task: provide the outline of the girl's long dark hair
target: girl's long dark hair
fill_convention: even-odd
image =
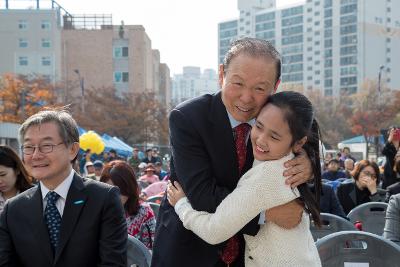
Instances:
[[[306,182],[297,187],[304,202],[306,207],[306,211],[310,214],[316,226],[321,226],[320,211],[321,178],[321,170],[319,149],[320,145],[320,133],[318,124],[314,117],[314,112],[311,102],[303,95],[297,92],[290,91],[286,91],[270,95],[266,104],[272,104],[282,110],[285,118],[289,126],[293,140],[292,141],[292,145],[307,135],[307,140],[303,147],[307,154],[311,162],[314,179],[314,193],[312,193]]]

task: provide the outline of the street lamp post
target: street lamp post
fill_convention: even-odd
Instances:
[[[382,65],[379,67],[378,78],[378,109],[380,112],[381,108],[381,80],[382,72],[384,69],[384,65]],[[378,134],[375,138],[375,143],[376,155],[377,160],[380,154],[380,133],[378,133]]]
[[[82,96],[81,107],[82,113],[86,112],[85,111],[85,107],[84,102],[85,101],[84,96],[84,79],[81,75],[78,69],[75,69],[74,72],[78,75],[81,91],[81,98]]]

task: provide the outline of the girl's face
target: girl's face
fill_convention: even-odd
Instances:
[[[10,168],[3,165],[0,165],[0,192],[3,193],[8,193],[16,190],[15,186],[17,178],[17,174],[13,168]]]
[[[267,104],[261,111],[256,119],[256,124],[252,127],[251,136],[251,142],[252,142],[254,158],[260,161],[275,160],[280,159],[292,151],[297,152],[302,146],[305,143],[306,137],[297,142],[292,147],[292,137],[289,126],[281,109],[272,104]]]

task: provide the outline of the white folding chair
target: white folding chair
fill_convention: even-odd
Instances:
[[[136,238],[132,236],[128,235],[127,256],[127,267],[135,266],[136,267],[150,267],[151,263],[151,254],[148,248],[141,242]]]
[[[387,240],[380,236],[371,233],[360,231],[343,231],[328,235],[318,240],[316,244],[323,267],[352,266],[358,266],[381,267],[387,266],[394,267],[400,267],[400,247],[391,241]]]
[[[310,224],[310,229],[313,237],[315,241],[323,237],[332,233],[348,230],[350,231],[353,230],[357,230],[354,225],[349,221],[339,216],[333,214],[327,213],[321,213],[320,215],[322,223],[321,228],[316,227],[312,221]]]
[[[385,218],[386,210],[389,204],[382,202],[369,202],[360,205],[356,207],[349,212],[348,217],[352,223],[359,221],[362,223],[362,230],[368,232],[373,233],[378,235],[382,235],[383,233],[385,222]]]

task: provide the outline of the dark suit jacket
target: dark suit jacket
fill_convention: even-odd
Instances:
[[[322,184],[322,190],[320,198],[320,212],[323,213],[328,213],[340,216],[340,217],[347,218],[339,201],[332,187],[326,184]],[[313,184],[309,184],[310,191],[314,193],[314,186]]]
[[[386,191],[379,188],[377,189],[377,193],[374,195],[370,195],[368,201],[359,201],[357,200],[356,191],[356,186],[355,182],[350,182],[346,183],[341,183],[337,190],[337,196],[343,208],[344,212],[348,215],[348,214],[352,209],[361,204],[369,202],[384,202],[386,194]]]
[[[171,180],[178,180],[195,210],[214,212],[219,204],[236,186],[241,175],[239,174],[233,133],[225,107],[221,99],[221,92],[213,95],[205,95],[181,104],[172,111],[169,118],[170,132],[170,137],[172,148],[171,173]],[[157,221],[156,234],[152,262],[152,267],[194,267],[215,266],[219,259],[219,254],[224,245],[214,246],[205,242],[190,231],[186,230],[173,208],[165,198],[161,205]],[[240,233],[255,235],[259,229],[258,218],[254,218]],[[251,146],[251,142],[248,142],[247,155],[244,171],[246,171],[252,166],[253,158]],[[244,266],[243,262],[235,266]],[[233,220],[236,214],[231,214]]]
[[[44,212],[40,185],[30,189],[9,200],[0,216],[0,266],[22,266],[43,267],[52,266],[63,267],[118,266],[126,266],[126,254],[127,236],[126,223],[122,206],[120,200],[118,188],[75,175],[67,196],[62,218],[59,246],[54,256],[50,244],[48,232],[44,219]]]

